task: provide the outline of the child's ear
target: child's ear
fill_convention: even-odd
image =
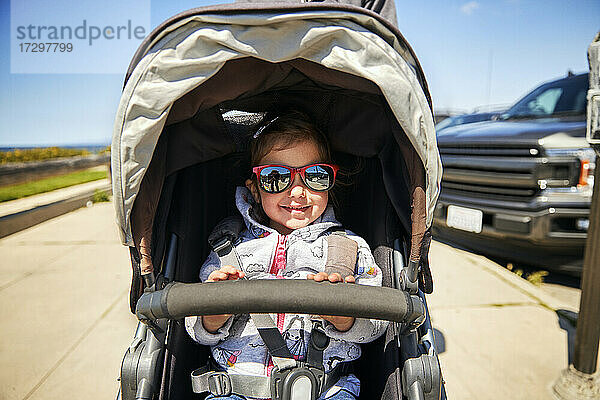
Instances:
[[[261,203],[260,194],[258,189],[257,186],[253,180],[249,179],[248,178],[245,182],[246,187],[249,189],[256,203],[259,204]]]

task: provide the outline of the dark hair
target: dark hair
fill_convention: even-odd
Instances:
[[[297,111],[289,111],[279,116],[271,118],[266,118],[266,122],[258,129],[254,139],[250,142],[250,148],[251,166],[257,166],[264,157],[274,149],[285,149],[294,144],[310,141],[317,145],[320,158],[320,162],[331,163],[331,157],[328,143],[325,136],[310,120],[304,113]]]

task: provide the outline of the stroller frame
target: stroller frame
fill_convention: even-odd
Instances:
[[[216,151],[174,160],[173,155],[183,148],[196,145],[181,133],[202,126],[222,132],[219,120],[210,110],[243,109],[252,112],[274,108],[281,100],[300,95],[295,103],[301,108],[316,102],[315,92],[337,91],[331,99],[318,104],[331,107],[339,122],[348,119],[348,123],[334,126],[333,149],[344,152],[351,136],[353,110],[335,109],[337,97],[368,107],[375,119],[361,122],[379,135],[391,131],[394,138],[374,135],[370,142],[359,142],[354,146],[364,146],[355,156],[367,159],[377,154],[393,161],[398,143],[404,159],[388,165],[382,158],[383,168],[369,163],[367,171],[380,174],[377,183],[388,191],[383,215],[394,214],[387,230],[372,237],[370,244],[380,244],[373,253],[388,264],[386,288],[376,288],[369,296],[395,288],[393,297],[397,302],[385,316],[373,310],[344,309],[326,310],[331,314],[384,318],[395,321],[378,345],[401,359],[399,370],[382,378],[402,380],[402,394],[412,399],[445,397],[442,380],[424,295],[432,290],[427,258],[432,213],[441,177],[429,96],[425,80],[415,55],[394,26],[373,12],[347,5],[311,4],[298,5],[251,5],[242,7],[231,5],[192,10],[175,17],[158,27],[140,47],[129,68],[113,137],[113,182],[118,219],[123,243],[130,247],[134,277],[132,283],[131,304],[141,322],[124,359],[120,395],[125,399],[173,398],[167,388],[173,384],[172,364],[182,333],[179,319],[185,315],[218,314],[232,304],[210,305],[200,296],[194,300],[196,308],[182,300],[191,293],[201,293],[202,284],[184,283],[197,281],[197,274],[178,269],[190,261],[182,256],[187,234],[166,228],[168,221],[181,219],[182,210],[175,216],[177,197],[170,198],[174,191],[180,190],[189,171],[199,166],[200,177],[209,175],[210,169],[227,163],[214,157],[243,152],[244,146],[236,141],[225,143],[218,138],[209,136]],[[145,79],[158,70],[152,64],[160,60],[162,48],[178,47],[178,30],[197,23],[224,24],[231,20],[244,26],[254,26],[258,20],[272,22],[282,9],[288,14],[283,23],[293,23],[297,16],[321,23],[321,19],[349,17],[349,25],[381,46],[393,48],[405,61],[401,78],[410,84],[397,83],[413,94],[405,99],[385,89],[385,82],[354,77],[327,62],[317,69],[307,52],[287,59],[252,59],[252,54],[230,59],[201,81],[195,80],[177,97],[148,108]],[[247,87],[208,101],[198,102],[198,90],[210,91],[240,73],[240,67],[242,72],[257,71],[257,80],[281,76],[281,80],[261,97],[259,88]],[[188,76],[177,78],[178,69],[159,77],[166,82],[187,82]],[[387,393],[381,393],[382,398],[399,398],[400,392],[390,392],[386,382]],[[206,246],[199,246],[194,262],[206,256]],[[294,82],[315,82],[294,92]],[[216,216],[208,216],[201,224],[214,225]],[[350,88],[362,92],[359,98],[346,91]],[[151,121],[151,128],[140,129],[143,121]],[[389,182],[390,177],[399,178],[404,185]],[[320,123],[328,116],[322,113],[315,118]],[[222,209],[214,214],[221,218],[227,215]],[[370,37],[375,30],[383,40]],[[258,312],[278,312],[274,307]],[[391,123],[377,124],[378,117]],[[362,235],[361,230],[348,226]],[[134,137],[142,132],[139,140]]]

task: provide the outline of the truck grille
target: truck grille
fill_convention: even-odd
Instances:
[[[578,162],[572,158],[549,158],[542,153],[542,149],[530,146],[526,147],[508,147],[440,145],[440,152],[444,169],[442,181],[442,196],[447,197],[467,197],[473,200],[480,200],[528,202],[538,195],[544,186],[550,187],[567,186],[576,184],[578,175]]]

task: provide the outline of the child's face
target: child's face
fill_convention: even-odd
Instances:
[[[290,187],[281,193],[270,194],[261,189],[250,180],[246,180],[246,186],[250,189],[255,200],[261,204],[264,211],[270,220],[270,227],[275,229],[281,234],[288,234],[292,231],[306,226],[312,223],[324,212],[328,202],[328,192],[315,192],[304,185],[300,174],[296,174],[294,181]],[[281,164],[293,167],[301,167],[309,164],[321,162],[317,145],[310,140],[293,144],[289,148],[279,149],[275,148],[261,159],[259,165],[272,164]]]

